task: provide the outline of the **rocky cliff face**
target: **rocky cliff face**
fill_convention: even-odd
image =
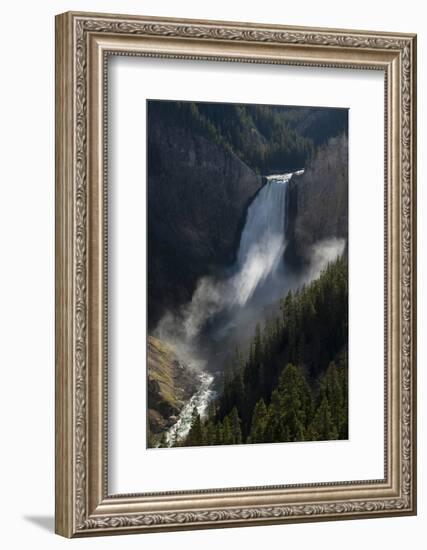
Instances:
[[[348,138],[344,135],[334,138],[330,139],[328,143],[319,149],[313,160],[301,176],[294,176],[290,182],[288,199],[289,203],[288,210],[289,214],[287,231],[288,245],[285,253],[287,262],[297,269],[308,263],[312,245],[321,240],[333,238],[348,240]]]
[[[193,394],[196,390],[196,379],[194,373],[178,360],[173,351],[166,343],[149,335],[147,343],[148,368],[147,373],[148,419],[149,429],[153,435],[161,432],[173,424],[185,403]]]
[[[261,179],[229,149],[181,126],[171,126],[168,121],[152,117],[148,139],[148,245],[149,249],[148,276],[148,290],[150,298],[148,309],[149,329],[153,328],[166,310],[172,306],[176,308],[190,300],[198,279],[233,262],[241,229],[248,204],[262,184]]]

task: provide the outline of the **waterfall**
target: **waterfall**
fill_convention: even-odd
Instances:
[[[261,188],[249,206],[238,249],[235,264],[224,278],[203,277],[199,282],[190,302],[184,306],[177,315],[167,313],[156,328],[155,335],[169,344],[183,363],[192,368],[200,380],[200,387],[182,410],[176,423],[167,430],[166,439],[168,444],[185,436],[190,428],[192,411],[195,406],[202,417],[206,414],[209,403],[216,395],[213,385],[212,368],[218,368],[225,361],[230,349],[232,338],[237,337],[243,343],[251,337],[255,322],[262,317],[263,310],[282,297],[286,288],[286,280],[283,256],[286,246],[287,191],[293,172],[281,175],[267,176],[265,185]],[[200,337],[206,329],[208,342],[201,344]]]
[[[218,339],[231,325],[236,325],[239,311],[243,313],[256,301],[259,308],[277,298],[283,296],[285,278],[283,256],[286,246],[285,228],[286,224],[288,183],[294,174],[288,173],[280,175],[268,176],[266,184],[260,189],[248,209],[245,224],[243,228],[235,263],[226,277],[219,279],[204,277],[199,280],[191,301],[182,308],[178,315],[166,314],[157,326],[155,334],[159,339],[167,341],[177,350],[194,360],[193,346],[207,322],[212,322],[217,316],[222,316],[222,324],[211,336]],[[198,364],[204,363],[199,357]]]
[[[267,182],[259,192],[248,209],[246,221],[242,234],[237,255],[236,272],[231,282],[229,306],[236,305],[244,307],[260,286],[283,269],[283,256],[286,246],[286,240],[285,236],[287,209],[286,210],[288,185],[293,173],[267,177]]]

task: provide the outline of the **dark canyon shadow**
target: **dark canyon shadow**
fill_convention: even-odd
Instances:
[[[348,255],[348,167],[347,110],[333,109],[149,101],[148,106],[148,277],[149,377],[148,406],[149,446],[158,446],[161,433],[161,446],[167,446],[183,439],[194,421],[194,412],[224,419],[226,407],[220,405],[224,388],[224,376],[236,356],[246,357],[253,344],[254,335],[283,316],[284,300],[289,292],[296,294],[316,280],[337,258]],[[317,395],[320,382],[318,378],[329,364],[316,367],[316,379],[310,380],[313,392]],[[295,357],[299,362],[304,353],[301,349]],[[199,387],[195,392],[189,378]],[[266,394],[267,405],[272,397]]]

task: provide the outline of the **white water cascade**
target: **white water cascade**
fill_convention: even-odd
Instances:
[[[227,277],[221,280],[205,277],[200,280],[190,303],[183,308],[178,316],[169,314],[162,319],[156,330],[156,335],[173,347],[178,357],[187,365],[194,368],[200,381],[199,389],[186,404],[179,415],[176,423],[166,431],[166,440],[168,445],[186,436],[190,428],[193,408],[196,407],[202,418],[206,414],[210,401],[215,398],[216,393],[213,389],[214,377],[206,371],[206,362],[197,345],[197,338],[207,323],[211,321],[218,315],[225,316],[222,325],[210,335],[219,342],[229,337],[229,333],[243,326],[249,329],[251,322],[256,316],[256,311],[283,294],[284,269],[283,256],[286,246],[285,230],[286,226],[288,184],[294,173],[280,175],[268,176],[265,185],[261,188],[248,209],[234,266]]]
[[[192,416],[195,407],[202,418],[205,416],[209,403],[216,397],[216,393],[212,388],[212,384],[214,379],[213,375],[203,371],[198,375],[199,383],[199,389],[189,400],[184,406],[181,411],[176,422],[166,431],[165,436],[167,445],[170,446],[175,442],[180,440],[187,436],[191,426]]]
[[[286,245],[285,231],[286,225],[286,203],[288,184],[293,175],[292,172],[288,174],[269,176],[267,182],[257,195],[248,210],[246,222],[242,234],[237,256],[237,269],[229,288],[229,307],[236,305],[242,307],[248,302],[255,292],[268,278],[273,276],[283,269],[283,255]]]

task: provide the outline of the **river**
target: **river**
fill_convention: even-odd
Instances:
[[[213,375],[206,372],[201,372],[198,376],[200,384],[198,391],[193,395],[180,412],[177,422],[166,431],[166,442],[169,447],[175,442],[181,440],[187,436],[191,426],[192,414],[195,406],[202,419],[207,413],[209,403],[215,398],[216,394],[212,387],[214,379]]]

